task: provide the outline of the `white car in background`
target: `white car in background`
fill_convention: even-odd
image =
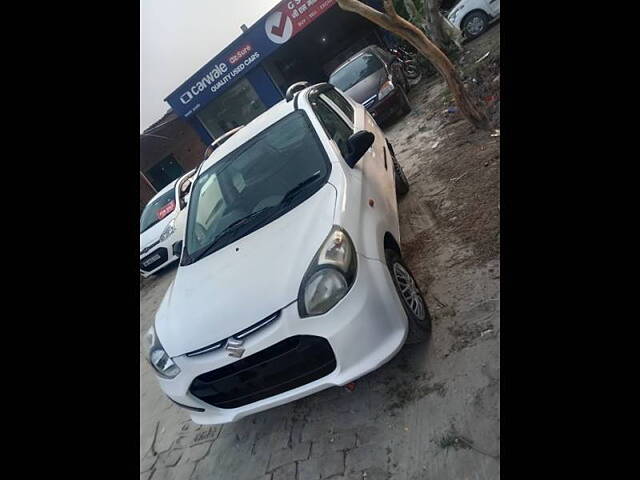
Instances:
[[[188,411],[196,424],[223,424],[295,400],[327,388],[348,384],[388,362],[404,344],[428,340],[432,320],[419,288],[401,256],[397,196],[408,192],[409,184],[386,137],[367,110],[328,83],[311,86],[293,85],[284,99],[240,129],[206,159],[194,177],[180,265],[158,309],[154,324],[144,337],[146,357],[155,371],[162,391],[174,402]]]
[[[462,31],[463,35],[469,40],[477,37],[486,31],[491,23],[499,18],[500,14],[500,0],[460,0],[449,12],[447,18],[455,27]]]
[[[191,183],[191,178],[196,171],[192,171],[172,182],[155,195],[146,206],[141,215],[140,222],[140,273],[145,278],[180,258],[179,243],[183,236],[186,217],[186,207],[188,202]]]

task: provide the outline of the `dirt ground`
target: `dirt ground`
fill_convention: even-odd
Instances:
[[[407,223],[401,220],[402,242],[405,256],[419,269],[415,272],[428,288],[433,278],[442,278],[441,271],[457,266],[478,266],[499,257],[500,213],[499,194],[500,134],[475,131],[458,112],[449,113],[451,107],[455,108],[451,95],[442,81],[437,77],[426,80],[412,91],[410,97],[415,108],[409,115],[385,130],[413,187],[411,193],[401,201],[400,207],[409,217]],[[495,25],[486,35],[467,45],[460,66],[466,84],[474,95],[480,99],[494,127],[499,130],[500,79],[499,25]],[[477,63],[488,51],[490,55]]]
[[[446,113],[453,104],[444,84],[437,78],[425,79],[408,93],[413,106],[412,113],[384,128],[410,181],[411,190],[399,203],[403,254],[424,291],[433,317],[433,334],[428,344],[406,346],[389,363],[358,381],[354,392],[334,388],[221,427],[199,427],[191,424],[186,413],[169,402],[162,394],[148,364],[140,357],[140,437],[141,479],[270,479],[400,479],[405,480],[498,479],[500,475],[500,137],[490,132],[476,132],[456,113]],[[482,99],[495,128],[499,130],[499,29],[499,24],[466,47],[458,60],[469,88]],[[140,336],[147,329],[175,272],[171,270],[141,283]]]

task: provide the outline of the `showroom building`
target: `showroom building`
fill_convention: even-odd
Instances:
[[[283,0],[248,29],[243,26],[241,35],[182,84],[165,99],[174,113],[192,126],[204,144],[208,145],[215,139],[234,127],[246,124],[283,98],[288,87],[297,81],[321,82],[327,80],[332,70],[354,53],[370,44],[384,45],[387,33],[360,16],[340,9],[335,0]],[[366,0],[367,4],[382,10],[381,0]]]

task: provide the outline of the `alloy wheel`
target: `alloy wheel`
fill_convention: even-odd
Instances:
[[[402,298],[406,305],[417,318],[424,321],[426,317],[426,308],[420,292],[415,281],[411,275],[401,264],[397,262],[393,264],[393,272]]]
[[[466,29],[468,33],[475,36],[479,34],[484,30],[485,26],[485,22],[481,18],[476,16],[470,19],[466,26]]]

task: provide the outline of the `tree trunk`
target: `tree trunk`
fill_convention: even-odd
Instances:
[[[462,44],[463,42],[462,32],[458,29],[450,22],[441,16],[440,16],[443,29],[446,35],[457,48],[461,53],[463,50]]]
[[[358,0],[337,0],[340,8],[360,15],[381,27],[399,36],[407,41],[430,61],[446,82],[462,114],[477,129],[490,130],[490,124],[484,112],[476,107],[463,85],[454,66],[447,56],[418,28],[397,14],[391,0],[383,0],[384,8],[386,13],[379,12]]]
[[[440,8],[441,0],[424,0],[425,23],[427,31],[430,35],[431,38],[438,47],[442,49],[448,46],[451,42],[444,30],[443,25],[443,19],[440,13]]]
[[[411,22],[415,24],[422,25],[424,24],[424,19],[421,17],[413,0],[404,0],[404,4],[405,8],[409,14]]]

